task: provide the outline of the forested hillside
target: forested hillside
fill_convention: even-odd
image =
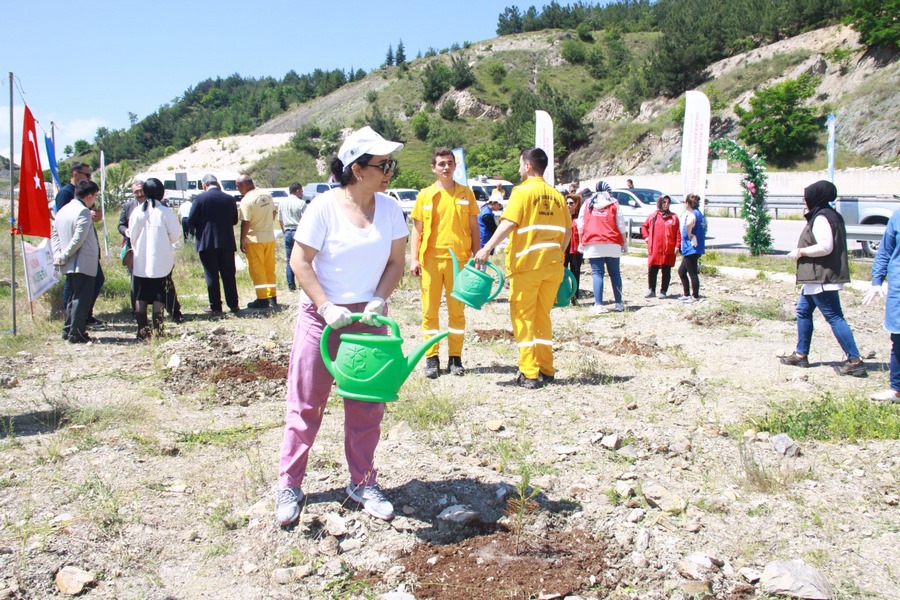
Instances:
[[[434,145],[466,146],[469,169],[514,178],[517,150],[534,142],[533,114],[536,107],[550,112],[556,125],[558,158],[565,169],[567,157],[583,152],[600,137],[617,150],[626,150],[650,135],[676,129],[681,115],[671,101],[688,89],[705,85],[716,110],[729,112],[735,101],[749,102],[746,94],[802,63],[811,55],[800,50],[789,56],[778,56],[738,77],[742,81],[724,90],[711,83],[710,65],[731,56],[842,20],[854,23],[863,46],[835,41],[829,61],[849,70],[850,59],[862,59],[867,46],[881,49],[883,63],[896,60],[897,26],[893,19],[900,7],[900,0],[873,3],[869,0],[731,0],[727,3],[709,3],[702,0],[624,0],[601,6],[580,2],[565,6],[553,1],[539,9],[508,7],[498,16],[497,39],[474,43],[465,42],[440,50],[430,48],[409,61],[401,44],[389,47],[383,66],[368,74],[358,69],[321,71],[301,76],[291,71],[281,79],[232,77],[205,80],[128,129],[112,131],[101,128],[83,156],[95,161],[96,151],[104,150],[109,161],[128,159],[143,165],[202,139],[249,132],[297,132],[291,145],[256,166],[257,172],[312,179],[322,171],[323,160],[332,152],[343,128],[369,123],[386,135],[406,142],[410,162],[420,162]],[[398,174],[398,184],[416,186],[428,171],[409,169]],[[615,116],[614,137],[597,127]],[[822,118],[825,104],[813,109],[811,119]],[[820,80],[815,79],[805,87],[815,92]],[[568,164],[569,172],[578,173],[578,165]],[[861,156],[860,162],[880,160]]]

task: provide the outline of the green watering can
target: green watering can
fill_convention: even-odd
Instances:
[[[554,307],[563,307],[568,306],[575,295],[577,291],[577,287],[578,283],[574,275],[569,269],[564,267],[564,275],[557,293],[557,298]]]
[[[500,292],[504,284],[504,278],[500,269],[488,262],[484,263],[498,275],[496,279],[487,273],[474,267],[474,259],[470,259],[464,268],[460,271],[459,263],[454,251],[450,249],[453,266],[454,285],[451,296],[466,305],[478,310],[486,303],[494,299]],[[492,294],[491,290],[496,280],[497,284],[496,290]]]
[[[428,349],[450,334],[445,331],[427,340],[405,358],[402,353],[402,341],[398,324],[390,317],[378,316],[377,320],[391,329],[391,335],[363,333],[340,333],[341,342],[336,359],[332,361],[328,349],[328,341],[332,328],[326,324],[321,336],[320,349],[324,364],[337,383],[337,394],[343,397],[366,402],[387,402],[397,400],[399,389]],[[356,313],[351,315],[352,321],[359,321],[363,315]]]

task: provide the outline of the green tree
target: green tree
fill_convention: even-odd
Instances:
[[[498,36],[514,34],[522,32],[522,15],[517,7],[513,6],[505,8],[498,18],[498,25],[496,31]]]
[[[450,82],[455,89],[460,90],[464,89],[475,83],[475,75],[471,67],[465,57],[459,55],[451,57],[451,68],[452,74]]]
[[[459,115],[457,104],[453,98],[447,98],[442,104],[439,111],[440,116],[447,121],[455,121]]]
[[[422,73],[423,95],[423,99],[427,102],[435,102],[446,92],[450,89],[450,83],[452,76],[452,72],[448,66],[436,60],[425,66]]]
[[[398,66],[402,66],[406,61],[405,49],[402,38],[398,43],[395,55],[395,62]]]
[[[64,148],[63,151],[67,158],[68,157],[72,156],[74,152],[73,146],[71,144],[67,144]]]
[[[490,78],[495,84],[499,84],[503,81],[507,74],[507,70],[503,64],[496,62],[490,62],[485,67],[486,72]]]
[[[420,190],[428,185],[424,178],[419,173],[406,170],[401,171],[403,172],[396,172],[390,181],[390,186],[394,188],[407,188]]]
[[[750,101],[751,107],[749,111],[735,105],[735,112],[739,118],[739,125],[743,128],[738,137],[753,146],[763,154],[773,159],[781,161],[794,157],[812,143],[819,128],[816,114],[813,108],[804,105],[806,100],[814,96],[819,80],[806,72],[800,77],[786,81],[758,91]]]
[[[86,140],[79,139],[74,142],[74,150],[76,155],[86,154],[90,149],[90,145]]]
[[[571,39],[563,42],[560,51],[562,58],[571,64],[582,64],[585,62],[588,52],[585,44],[577,40]]]
[[[582,21],[577,25],[576,29],[576,33],[579,39],[585,42],[590,43],[594,41],[590,25],[586,22]]]
[[[900,0],[849,0],[849,6],[850,14],[844,20],[860,33],[861,39],[867,46],[900,48]]]
[[[124,202],[126,196],[129,192],[134,174],[134,172],[126,159],[117,164],[111,165],[106,168],[106,182],[107,206],[111,208],[116,208],[121,207]]]
[[[387,51],[384,66],[393,66],[394,62],[394,54],[392,45],[390,45]]]
[[[367,123],[377,132],[387,139],[397,141],[403,141],[405,137],[402,133],[400,126],[396,119],[389,114],[384,114],[377,104],[372,104],[366,116]]]
[[[426,113],[422,112],[417,112],[410,120],[411,127],[416,138],[423,141],[427,139],[430,127],[430,121]]]

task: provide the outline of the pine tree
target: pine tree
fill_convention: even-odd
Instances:
[[[406,62],[406,58],[404,45],[402,39],[401,39],[398,44],[395,55],[395,61],[396,65],[401,66]]]
[[[385,61],[385,66],[394,66],[394,54],[392,45],[389,45],[386,56]]]

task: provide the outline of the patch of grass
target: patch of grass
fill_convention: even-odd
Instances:
[[[774,433],[785,433],[796,440],[812,440],[829,441],[863,439],[900,439],[900,405],[878,403],[856,396],[839,398],[828,392],[822,399],[811,402],[792,400],[773,404],[765,415],[750,417],[746,422],[746,428]]]
[[[389,410],[395,419],[407,422],[414,430],[427,431],[447,426],[452,422],[463,402],[459,397],[454,398],[448,390],[436,387],[422,377],[408,382],[404,388],[402,401],[389,404]]]
[[[125,523],[121,509],[124,505],[122,494],[114,489],[111,485],[97,474],[91,474],[80,484],[74,488],[74,495],[85,503],[85,511],[91,521],[106,535],[111,537],[117,534]]]
[[[186,444],[191,444],[227,446],[234,446],[251,439],[255,439],[260,433],[277,427],[281,427],[281,423],[269,423],[256,426],[246,424],[234,427],[215,430],[196,431],[177,434],[176,442]]]
[[[782,75],[789,67],[799,64],[811,55],[811,51],[804,49],[800,49],[788,53],[776,54],[772,58],[751,63],[715,78],[714,85],[726,99],[733,100],[745,92],[765,83],[774,78]],[[704,91],[713,83],[708,83],[699,88]]]
[[[206,558],[211,558],[225,556],[231,553],[234,547],[234,544],[229,542],[219,542],[211,545],[207,550],[205,554]]]
[[[499,459],[499,471],[503,473],[510,465],[522,463],[532,450],[532,443],[530,439],[526,439],[523,434],[516,439],[500,439],[490,444],[489,451],[497,455]]]
[[[752,326],[760,319],[778,321],[790,321],[793,317],[784,308],[778,300],[768,299],[756,302],[738,302],[730,299],[720,298],[692,312],[686,319],[697,325],[707,327],[713,324],[718,326],[735,325]]]
[[[239,529],[247,525],[248,519],[246,515],[235,512],[234,508],[230,502],[225,501],[221,501],[214,506],[207,518],[208,522],[223,531],[231,531]]]

